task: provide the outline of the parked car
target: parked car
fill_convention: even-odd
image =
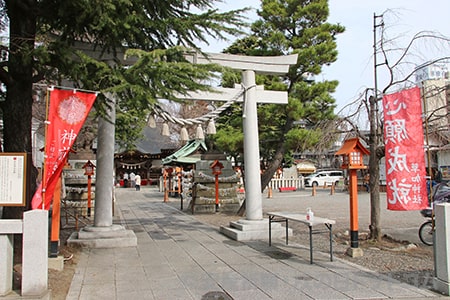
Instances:
[[[329,171],[320,171],[306,176],[304,182],[306,187],[318,186],[322,186],[326,183],[328,185],[335,184],[336,186],[339,182],[344,180],[344,176],[343,171],[336,170],[333,170]]]

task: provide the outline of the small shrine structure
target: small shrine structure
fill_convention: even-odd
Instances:
[[[240,201],[237,194],[237,189],[239,178],[232,166],[231,162],[227,159],[225,155],[208,151],[208,147],[203,139],[192,139],[174,153],[162,160],[165,169],[171,169],[172,171],[164,186],[165,194],[181,194],[181,201],[186,200],[192,213],[215,213],[217,203],[220,211],[237,212],[240,207]],[[210,167],[216,161],[222,165],[221,173],[218,176],[218,188],[216,191],[214,170]],[[216,202],[216,192],[218,192],[219,203]],[[180,170],[174,173],[173,170]],[[181,187],[180,191],[177,187]]]
[[[157,183],[161,174],[161,159],[164,154],[162,153],[155,154],[145,153],[138,150],[132,150],[114,154],[114,165],[116,180],[116,184],[119,184],[120,187],[125,187],[124,175],[126,173],[130,174],[132,172],[141,176],[142,180],[141,184],[143,186]]]
[[[236,212],[239,210],[241,203],[237,193],[238,189],[239,177],[233,168],[231,162],[223,154],[211,153],[208,152],[203,155],[201,160],[197,161],[193,173],[192,198],[190,206],[192,213],[201,212],[207,212],[211,213],[219,211],[224,212]],[[214,167],[220,165],[220,172]],[[216,182],[216,175],[217,177],[217,185]]]

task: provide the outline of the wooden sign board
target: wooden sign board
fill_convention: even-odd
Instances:
[[[0,206],[25,206],[26,202],[26,187],[27,153],[0,153]]]

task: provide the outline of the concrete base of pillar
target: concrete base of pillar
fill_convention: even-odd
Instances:
[[[436,276],[433,281],[434,289],[446,295],[450,295],[450,255],[449,251],[450,243],[450,203],[440,203],[435,205],[435,219],[434,246],[435,274]]]
[[[446,282],[436,277],[435,277],[433,281],[433,286],[434,290],[438,291],[444,295],[449,296],[450,294],[450,283],[448,282]]]
[[[346,254],[351,257],[362,257],[363,255],[363,251],[362,249],[358,247],[359,248],[353,248],[351,247],[347,249]]]
[[[12,291],[8,294],[5,296],[0,297],[0,299],[5,300],[50,300],[52,299],[52,295],[50,290],[46,290],[42,295],[34,296],[22,296],[20,293],[20,291]]]
[[[269,239],[269,223],[268,219],[264,220],[249,220],[244,219],[234,222],[230,222],[230,227],[220,226],[220,232],[233,240],[242,241],[250,240]],[[272,238],[281,238],[285,237],[286,233],[286,229],[279,223],[272,223]],[[288,229],[288,235],[291,236],[292,234],[292,229]]]
[[[64,268],[64,257],[62,256],[58,256],[56,257],[52,257],[48,258],[48,267],[49,269],[53,269],[58,271],[62,271]]]
[[[78,232],[73,233],[69,238],[67,242],[69,246],[70,245],[92,248],[111,248],[130,247],[137,246],[137,238],[132,230],[126,230],[123,226],[119,225],[113,225],[109,227],[101,227],[87,226],[82,229]]]

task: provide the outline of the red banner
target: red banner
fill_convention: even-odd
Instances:
[[[387,197],[388,210],[418,210],[428,207],[428,202],[426,184],[426,177],[424,151],[424,138],[422,122],[422,109],[421,104],[420,89],[416,87],[389,95],[383,96],[384,126],[385,156],[386,163]]]
[[[73,90],[61,90],[55,89],[50,92],[50,104],[48,116],[48,124],[45,145],[45,155],[43,181],[36,192],[32,200],[32,209],[42,208],[48,210],[50,206],[51,201],[56,184],[61,174],[70,150],[74,143],[78,134],[88,115],[97,95],[93,93],[86,93]],[[46,195],[43,202],[42,194]]]

